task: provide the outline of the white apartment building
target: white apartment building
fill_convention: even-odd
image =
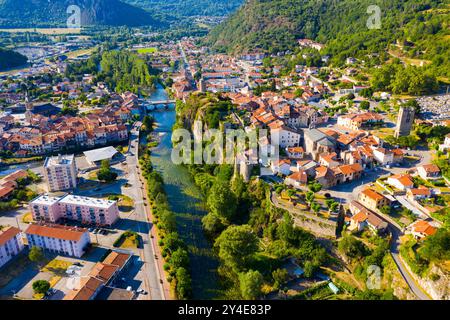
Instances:
[[[50,192],[60,191],[72,189],[76,188],[77,184],[77,172],[76,163],[74,155],[60,155],[56,157],[50,157],[46,158],[44,165],[44,173],[48,186]]]
[[[0,231],[0,268],[4,265],[23,250],[24,247],[22,239],[20,230],[18,228],[10,227],[4,229]]]
[[[80,258],[85,252],[90,242],[90,237],[87,229],[57,225],[45,225],[31,224],[25,232],[27,238],[28,244],[30,248],[34,246],[60,254],[63,254]]]
[[[83,224],[88,224],[104,226],[112,226],[119,218],[119,209],[116,201],[92,198],[68,194],[62,197],[53,197],[46,195],[42,195],[30,202],[30,210],[35,221],[42,221],[55,223],[62,218],[77,221]]]
[[[277,145],[281,147],[282,148],[299,146],[301,135],[297,132],[285,126],[282,126],[273,128],[270,129],[271,141],[272,145]]]

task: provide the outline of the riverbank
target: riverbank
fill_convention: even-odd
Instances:
[[[187,168],[174,164],[171,160],[172,145],[171,136],[172,129],[176,119],[176,113],[174,110],[149,112],[153,116],[157,125],[154,132],[161,138],[158,146],[152,149],[150,159],[155,171],[161,175],[164,181],[164,188],[170,209],[174,213],[178,232],[182,240],[186,243],[189,253],[192,284],[192,299],[214,299],[218,293],[218,279],[217,272],[218,262],[212,252],[211,244],[204,235],[201,220],[207,213],[201,192],[195,184]],[[156,101],[167,99],[167,94],[163,88],[159,86],[150,99]]]

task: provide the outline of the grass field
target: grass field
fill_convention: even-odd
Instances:
[[[74,28],[18,28],[16,29],[0,29],[0,32],[17,33],[23,33],[27,32],[38,33],[48,35],[54,35],[75,34],[80,34],[82,29]]]
[[[151,47],[153,48],[140,48],[136,50],[139,54],[146,54],[153,53],[157,52],[157,48]]]

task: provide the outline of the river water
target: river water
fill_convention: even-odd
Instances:
[[[212,254],[211,244],[205,237],[202,229],[201,218],[207,214],[202,199],[202,195],[200,191],[194,183],[190,174],[185,167],[173,164],[171,160],[171,152],[172,148],[171,135],[172,128],[176,119],[176,114],[172,107],[170,110],[150,112],[158,126],[156,130],[161,136],[161,142],[159,146],[152,150],[151,160],[155,169],[162,174],[165,184],[165,189],[171,209],[175,213],[178,227],[179,233],[189,248],[192,280],[193,296],[194,299],[211,299],[217,297],[218,293],[216,270],[219,264]],[[167,93],[162,87],[158,87],[155,92],[151,95],[150,100],[159,101],[168,99]]]

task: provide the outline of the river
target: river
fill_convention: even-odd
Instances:
[[[165,184],[165,189],[167,193],[170,206],[176,217],[179,233],[189,248],[192,280],[193,299],[211,299],[217,297],[218,293],[218,283],[216,270],[219,264],[212,254],[211,244],[205,237],[202,229],[201,218],[207,214],[202,199],[202,194],[198,188],[194,183],[190,174],[186,168],[182,166],[173,164],[171,160],[171,152],[172,148],[171,135],[172,128],[176,119],[176,112],[172,108],[166,111],[160,111],[150,112],[158,126],[156,130],[161,136],[161,143],[157,148],[153,149],[151,159],[155,169],[162,174]],[[150,100],[156,101],[167,100],[168,96],[164,89],[160,85],[151,96]]]

